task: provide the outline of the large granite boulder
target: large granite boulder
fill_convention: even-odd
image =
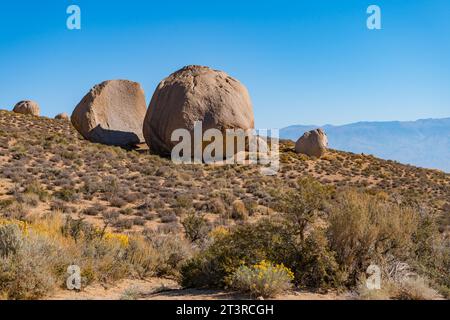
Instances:
[[[151,150],[163,155],[170,155],[173,147],[178,143],[171,141],[171,135],[175,129],[188,129],[193,134],[194,122],[201,121],[203,130],[215,128],[223,132],[227,129],[254,129],[254,117],[252,105],[247,89],[238,81],[221,71],[214,70],[208,67],[200,66],[187,66],[169,76],[160,83],[154,93],[145,117],[143,131],[145,139]]]
[[[142,127],[146,111],[146,105],[144,91],[139,83],[126,80],[110,80],[94,86],[76,107],[71,116],[71,122],[78,131],[84,138],[93,142],[109,145],[124,146],[130,146],[138,144],[144,141],[142,131]]]

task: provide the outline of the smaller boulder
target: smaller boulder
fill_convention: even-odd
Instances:
[[[307,155],[311,157],[315,157],[319,158],[325,154],[327,150],[328,146],[328,140],[326,134],[321,128],[313,130],[307,132],[301,137],[300,137],[296,143],[295,148],[296,153],[299,153]]]
[[[70,119],[69,115],[66,113],[60,113],[56,115],[55,118],[55,119],[60,120],[64,120],[69,121]]]
[[[36,102],[29,100],[23,100],[25,101],[21,101],[14,106],[13,112],[23,114],[38,116],[40,115],[40,108],[37,102]]]

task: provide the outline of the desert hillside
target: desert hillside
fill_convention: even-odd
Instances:
[[[65,212],[82,216],[86,219],[99,225],[106,223],[111,227],[120,230],[140,230],[144,227],[159,228],[177,228],[179,213],[191,208],[210,214],[213,220],[227,219],[219,213],[236,200],[241,200],[253,208],[255,215],[265,213],[270,207],[272,191],[292,187],[301,176],[312,176],[322,183],[340,188],[349,187],[361,187],[384,192],[398,201],[415,202],[418,206],[435,210],[448,220],[450,215],[450,174],[435,170],[430,170],[379,159],[371,156],[331,150],[324,158],[314,159],[294,153],[292,141],[282,141],[280,148],[281,170],[275,177],[262,176],[257,166],[217,166],[174,165],[169,159],[149,154],[145,147],[141,150],[126,151],[120,148],[91,143],[83,139],[68,121],[31,117],[6,111],[0,111],[0,139],[1,197],[6,200],[12,192],[21,192],[30,183],[37,182],[44,187],[45,191],[53,195],[52,200],[38,205],[38,211],[43,212],[60,207]]]
[[[436,218],[441,236],[450,228],[450,175],[440,171],[423,169],[365,155],[331,150],[323,158],[315,159],[294,153],[292,141],[281,141],[281,168],[276,176],[261,176],[258,166],[223,166],[175,165],[170,160],[150,153],[147,149],[128,150],[88,142],[81,137],[67,120],[55,120],[0,111],[0,218],[19,221],[34,221],[58,212],[76,222],[88,224],[109,234],[142,234],[156,239],[156,235],[170,235],[183,241],[189,238],[195,244],[191,252],[205,247],[206,243],[198,244],[198,240],[204,236],[205,231],[190,228],[187,222],[188,218],[212,232],[221,228],[244,227],[268,217],[277,216],[279,198],[289,191],[301,187],[305,178],[320,182],[320,187],[331,195],[329,204],[317,209],[325,214],[330,211],[330,203],[339,198],[339,190],[359,190],[393,208],[411,207],[422,215]],[[196,287],[194,280],[184,278],[183,286]],[[77,240],[76,235],[87,232],[81,229],[71,234]],[[157,270],[154,274],[161,275],[172,271]],[[317,223],[328,220],[325,216],[320,216]],[[315,284],[314,280],[308,279],[304,283]],[[446,276],[441,267],[439,277]],[[92,276],[93,281],[100,281],[99,277]],[[196,215],[204,220],[195,221]],[[168,263],[168,269],[174,266]]]

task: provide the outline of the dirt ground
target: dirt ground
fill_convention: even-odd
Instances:
[[[57,290],[54,294],[48,297],[49,300],[119,300],[123,299],[140,300],[238,300],[242,300],[251,299],[251,297],[227,291],[213,290],[183,289],[173,280],[158,278],[152,278],[145,280],[123,280],[114,285],[107,288],[98,284],[87,287],[78,292],[61,289]],[[339,294],[331,292],[324,294],[302,291],[292,291],[276,297],[275,299],[284,300],[343,300],[352,299],[351,294]]]

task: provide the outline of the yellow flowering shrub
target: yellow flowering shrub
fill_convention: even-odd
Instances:
[[[17,220],[7,219],[1,219],[0,217],[0,226],[11,225],[17,225],[23,233],[26,233],[28,231],[29,225],[27,222]]]
[[[222,238],[228,235],[229,234],[229,230],[223,226],[218,226],[209,232],[209,236],[211,239],[215,239]]]
[[[124,234],[120,234],[116,233],[106,232],[104,236],[104,239],[107,241],[117,241],[123,247],[127,247],[129,244],[129,238],[128,236]]]
[[[63,224],[61,217],[57,215],[55,215],[50,218],[34,221],[33,223],[29,223],[25,221],[16,220],[12,219],[4,219],[0,218],[0,226],[11,225],[17,225],[20,229],[23,234],[26,235],[32,230],[36,234],[53,238],[57,237],[60,238],[64,238],[64,235],[61,234],[61,227]],[[123,247],[127,247],[129,244],[129,236],[125,234],[114,233],[110,232],[105,232],[102,238],[106,241],[117,242]],[[99,238],[102,236],[102,230],[96,228],[93,230]]]
[[[256,297],[260,296],[265,297],[273,297],[291,288],[294,277],[293,272],[282,264],[274,264],[268,261],[264,260],[250,267],[243,265],[236,270],[228,279],[228,282],[233,289],[249,294]]]

